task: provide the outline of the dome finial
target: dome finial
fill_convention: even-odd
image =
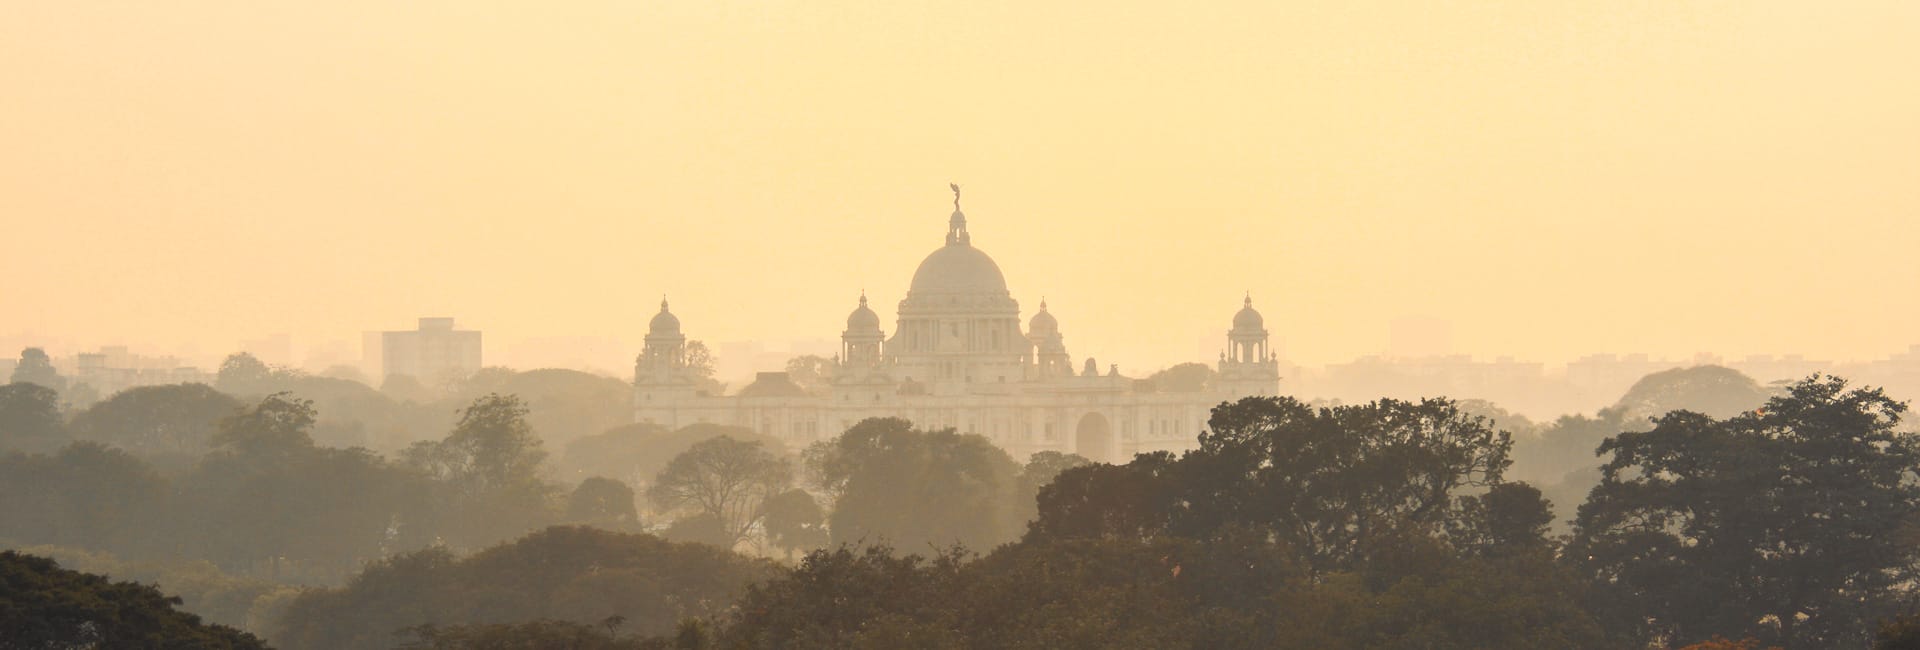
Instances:
[[[868,301],[864,288],[861,291],[859,298],[859,304],[862,306],[866,306]]]
[[[1043,296],[1040,302],[1039,306],[1041,311],[1045,311],[1047,308],[1047,302],[1045,297]]]
[[[666,294],[663,294],[661,304],[661,312],[663,313],[668,312],[668,302]]]
[[[967,244],[971,241],[966,229],[965,217],[960,208],[960,187],[955,183],[948,183],[954,194],[954,203],[955,209],[950,218],[947,245]]]
[[[1247,307],[1251,307],[1250,289],[1245,294],[1243,305]]]

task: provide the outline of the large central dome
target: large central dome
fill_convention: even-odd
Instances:
[[[920,264],[913,277],[910,289],[910,293],[987,293],[1003,295],[1008,293],[1007,284],[997,264],[984,252],[966,243],[955,243],[943,247],[933,252]]]
[[[946,245],[930,254],[918,267],[911,282],[910,294],[990,294],[1004,297],[1008,292],[1004,277],[997,265],[988,255],[970,244],[970,237],[966,230],[964,214],[957,210],[952,214]]]

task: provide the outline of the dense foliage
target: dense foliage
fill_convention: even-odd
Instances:
[[[671,543],[652,536],[609,532],[580,527],[554,527],[462,559],[438,548],[395,556],[372,565],[341,588],[310,591],[295,599],[271,638],[284,649],[392,648],[398,630],[423,625],[492,625],[546,619],[594,626],[617,615],[632,632],[650,635],[670,634],[681,620],[691,617],[716,617],[750,582],[768,576],[768,565],[706,545]]]
[[[197,616],[174,610],[181,600],[164,595],[154,587],[128,582],[114,582],[105,577],[63,569],[49,559],[0,550],[0,649],[55,648],[128,648],[236,650],[267,647],[252,635],[224,626],[203,624]]]

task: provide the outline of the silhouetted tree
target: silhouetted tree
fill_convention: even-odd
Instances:
[[[526,419],[527,409],[516,397],[491,394],[479,398],[461,412],[458,423],[444,440],[415,443],[402,454],[405,463],[440,482],[439,497],[446,515],[440,519],[443,535],[460,546],[478,546],[550,524],[558,514],[552,502],[559,488],[541,479],[541,466],[547,454]]]
[[[1547,534],[1553,519],[1552,505],[1537,488],[1518,482],[1494,485],[1485,494],[1461,498],[1456,514],[1446,522],[1449,539],[1456,548],[1470,555],[1480,557],[1499,557],[1530,553],[1547,555],[1555,551],[1555,544]]]
[[[649,535],[618,533],[583,527],[552,527],[459,559],[441,547],[397,555],[373,563],[342,587],[304,591],[290,606],[271,638],[286,650],[346,650],[391,648],[397,631],[430,623],[440,627],[521,623],[545,619],[602,626],[610,616],[623,616],[621,629],[643,636],[670,635],[683,619],[714,616],[728,609],[750,582],[769,576],[770,565],[705,545],[671,543]]]
[[[634,491],[623,482],[602,477],[590,477],[577,486],[568,499],[567,519],[574,522],[593,523],[608,525],[630,524],[638,522]]]
[[[1603,444],[1603,480],[1581,509],[1568,555],[1608,594],[1617,629],[1677,644],[1728,632],[1795,647],[1865,646],[1872,622],[1886,617],[1917,576],[1920,548],[1910,541],[1920,503],[1920,485],[1910,478],[1920,463],[1920,442],[1895,430],[1907,407],[1873,388],[1848,389],[1844,379],[1816,376],[1795,384],[1757,410],[1722,419],[1679,410],[1659,418],[1651,431],[1622,433]]]
[[[792,489],[781,493],[767,500],[763,505],[763,524],[768,542],[776,548],[784,550],[790,558],[795,551],[809,551],[824,546],[830,540],[825,527],[825,514],[813,497],[804,490]]]
[[[398,549],[425,543],[430,537],[427,491],[419,476],[392,466],[364,449],[334,449],[314,446],[310,433],[317,416],[309,401],[275,393],[223,420],[213,439],[215,447],[191,473],[179,479],[173,521],[183,546],[236,572],[252,572],[263,566],[276,577],[286,570],[286,560],[305,566],[302,574],[329,577],[345,572],[361,562]]]
[[[37,383],[18,381],[0,386],[0,451],[13,450],[44,453],[58,448],[68,440],[68,434],[60,410],[58,393],[53,389]]]
[[[125,452],[91,442],[76,442],[49,456],[12,453],[0,457],[0,538],[23,544],[46,544],[119,551],[149,550],[166,492],[166,483],[145,463]]]
[[[181,601],[152,587],[128,582],[113,582],[102,576],[81,573],[60,568],[53,560],[0,550],[0,604],[0,648],[200,648],[230,650],[268,648],[257,637],[224,626],[203,624],[197,616],[174,610]]]
[[[1077,467],[1088,465],[1092,462],[1080,455],[1051,451],[1042,451],[1030,455],[1028,461],[1017,477],[1009,506],[1010,521],[1016,530],[1023,528],[1038,517],[1037,498],[1042,488],[1053,481],[1061,472]]]
[[[787,461],[767,451],[757,442],[745,442],[722,436],[697,443],[668,463],[648,489],[648,497],[663,510],[684,510],[712,515],[720,521],[729,542],[721,545],[726,548],[745,539],[765,514],[762,505],[771,497],[787,489],[792,484],[792,470]]]
[[[874,418],[857,423],[835,440],[828,453],[812,459],[822,483],[841,493],[830,516],[829,528],[835,541],[880,540],[912,548],[957,544],[988,549],[1017,537],[1018,527],[1010,522],[1010,499],[1019,468],[1005,452],[984,437],[945,430],[929,432],[914,430],[908,421],[896,418]]]

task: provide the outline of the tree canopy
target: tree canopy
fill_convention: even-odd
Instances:
[[[1920,507],[1920,485],[1912,478],[1920,463],[1920,441],[1895,430],[1907,408],[1875,388],[1850,388],[1843,379],[1816,376],[1793,385],[1759,409],[1720,419],[1690,411],[1675,411],[1657,419],[1650,431],[1621,433],[1602,444],[1602,480],[1581,508],[1568,556],[1612,597],[1614,625],[1652,639],[1674,642],[1704,641],[1716,634],[1747,636],[1796,647],[1864,646],[1875,620],[1890,616],[1920,569],[1920,548],[1911,542]]]
[[[257,637],[225,626],[205,624],[196,616],[175,610],[181,600],[165,595],[152,587],[64,569],[52,560],[8,551],[0,551],[0,647],[15,648],[200,648],[226,650],[267,649]]]

